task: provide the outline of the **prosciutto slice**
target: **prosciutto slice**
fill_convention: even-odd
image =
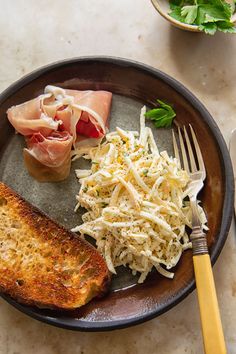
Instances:
[[[31,135],[36,132],[40,132],[42,134],[46,136],[50,134],[53,130],[57,130],[60,122],[56,121],[49,116],[45,114],[42,108],[42,103],[44,99],[48,97],[48,95],[43,95],[19,105],[11,107],[7,112],[8,118],[10,122],[13,126],[17,132],[25,136]]]
[[[75,111],[80,109],[80,115],[77,123],[76,124],[76,132],[77,134],[91,138],[100,138],[104,136],[106,132],[106,128],[110,110],[112,95],[110,92],[104,91],[85,91],[69,90],[65,90],[65,93],[70,96],[74,97],[74,102],[73,106]],[[71,132],[74,133],[74,131]]]
[[[54,130],[66,130],[73,136],[74,140],[80,135],[91,138],[102,138],[106,132],[106,128],[110,110],[112,94],[106,91],[84,91],[65,89],[53,86],[47,86],[43,95],[19,105],[11,107],[7,112],[8,118],[15,130],[25,136],[31,135],[38,131],[45,136],[49,135]]]
[[[106,132],[112,97],[112,93],[105,91],[84,91],[65,89],[54,86],[46,86],[44,94],[36,98],[19,105],[11,107],[7,112],[8,118],[15,130],[26,137],[27,149],[24,149],[24,157],[25,163],[31,175],[39,181],[58,181],[64,179],[68,176],[70,168],[70,154],[73,145],[77,150],[76,142],[88,138],[99,143]]]
[[[73,137],[74,141],[79,139],[81,135],[88,138],[100,138],[104,136],[106,131],[107,122],[109,115],[112,97],[112,93],[105,91],[83,91],[66,89],[66,90],[53,86],[46,86],[45,93],[53,95],[48,99],[44,100],[43,105],[43,110],[54,119],[61,123],[59,129],[68,131]],[[61,101],[61,105],[57,104]]]
[[[73,139],[69,133],[64,131],[65,132],[52,132],[52,134],[45,138],[41,133],[36,133],[26,140],[27,144],[27,148],[24,149],[24,161],[27,168],[30,174],[36,179],[41,182],[50,181],[60,181],[65,179],[69,175],[71,163],[71,151]]]

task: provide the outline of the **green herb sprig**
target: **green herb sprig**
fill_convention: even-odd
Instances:
[[[173,120],[176,115],[176,114],[172,107],[166,103],[158,99],[157,100],[159,107],[150,110],[144,115],[148,118],[153,121],[155,126],[158,128],[164,127],[166,128],[171,126]]]
[[[179,21],[184,23],[198,26],[200,30],[208,34],[213,35],[218,30],[222,32],[229,33],[236,33],[236,29],[234,24],[231,20],[231,17],[235,10],[235,4],[233,0],[230,4],[223,0],[212,0],[208,1],[200,0],[170,0],[170,10],[169,15]]]

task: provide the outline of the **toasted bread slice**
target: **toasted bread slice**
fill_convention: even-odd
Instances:
[[[95,248],[87,242],[54,222],[19,196],[3,183],[0,182],[0,291],[9,295],[18,301],[26,304],[52,308],[71,309],[80,307],[96,296],[102,295],[106,291],[110,277],[105,261]]]

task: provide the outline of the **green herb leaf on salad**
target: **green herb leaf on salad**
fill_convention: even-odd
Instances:
[[[187,24],[194,25],[198,26],[200,30],[201,30],[208,34],[212,35],[218,30],[224,32],[232,33],[236,33],[236,29],[234,24],[231,20],[231,17],[235,10],[235,5],[234,1],[229,1],[230,3],[223,0],[212,0],[208,1],[202,0],[170,0],[170,10],[169,15],[179,21]]]
[[[166,127],[170,127],[174,118],[176,115],[176,114],[172,107],[169,105],[158,99],[157,101],[159,105],[159,107],[150,110],[144,115],[148,118],[154,122],[154,124],[157,128]]]

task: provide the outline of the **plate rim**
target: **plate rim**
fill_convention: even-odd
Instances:
[[[225,196],[223,206],[221,226],[216,247],[213,246],[213,250],[210,255],[212,266],[215,263],[226,241],[230,227],[233,214],[234,188],[234,181],[232,165],[228,149],[226,143],[218,126],[207,109],[193,93],[180,82],[164,72],[149,65],[129,59],[112,56],[80,56],[53,62],[34,70],[16,81],[6,88],[0,95],[0,106],[10,96],[17,92],[21,88],[42,75],[56,68],[66,66],[80,62],[103,62],[125,67],[130,66],[136,69],[146,72],[163,81],[184,97],[200,114],[203,120],[209,127],[219,148],[221,163],[224,169],[223,173],[225,181]],[[195,280],[193,279],[187,286],[180,290],[173,300],[167,301],[163,307],[144,314],[126,319],[121,319],[109,321],[95,321],[91,322],[72,318],[67,319],[52,317],[37,313],[33,308],[19,303],[5,294],[0,294],[2,298],[19,310],[33,318],[52,325],[66,329],[82,331],[96,332],[112,330],[130,327],[150,320],[166,312],[179,303],[195,289]]]

